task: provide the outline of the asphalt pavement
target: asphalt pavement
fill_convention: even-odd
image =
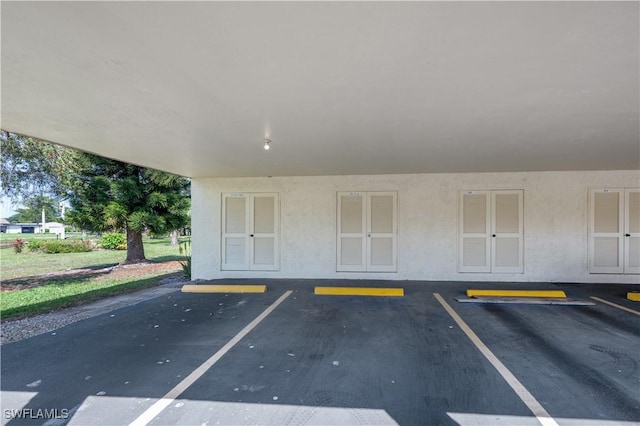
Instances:
[[[140,424],[293,424],[522,425],[631,425],[640,422],[640,303],[627,301],[623,295],[639,286],[614,285],[459,283],[316,280],[227,280],[223,283],[268,284],[265,294],[185,294],[177,291],[102,314],[35,337],[2,346],[1,381],[2,424],[93,425]],[[624,310],[597,301],[595,306],[461,304],[454,300],[468,288],[564,289],[571,298],[590,300],[593,295],[628,309]],[[313,285],[381,286],[405,288],[405,297],[315,296]],[[434,294],[440,294],[464,325],[454,319]]]

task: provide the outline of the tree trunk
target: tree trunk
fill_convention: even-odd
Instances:
[[[146,260],[144,252],[144,248],[142,240],[142,233],[139,231],[134,231],[127,228],[127,255],[125,263],[135,263],[142,262]]]
[[[171,233],[171,246],[175,246],[174,247],[179,245],[178,232],[178,230],[173,230]]]

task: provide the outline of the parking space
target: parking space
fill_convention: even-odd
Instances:
[[[32,416],[39,410],[70,410],[70,415],[47,424],[128,424],[133,422],[157,424],[477,424],[636,424],[640,416],[640,372],[638,368],[640,341],[640,316],[599,302],[592,306],[500,305],[458,303],[454,300],[472,283],[369,282],[360,284],[405,288],[405,297],[314,296],[313,285],[354,285],[351,281],[265,281],[269,290],[263,294],[171,294],[62,328],[54,332],[2,347],[2,392],[3,424],[43,424],[43,419],[8,419],[6,410],[30,409]],[[530,405],[492,364],[433,294],[437,293],[551,418],[535,417]],[[598,297],[638,311],[638,306],[622,297],[631,286],[552,286],[578,298]],[[519,287],[536,288],[533,283]]]
[[[227,342],[277,298],[276,292],[261,295],[259,299],[240,295],[216,295],[210,298],[176,292],[165,296],[70,325],[56,331],[2,347],[2,409],[30,408],[34,410],[65,409],[71,411],[78,424],[127,424],[143,411],[151,400],[161,397]],[[35,393],[24,407],[10,404],[5,397],[8,390],[10,399],[23,400],[18,393]],[[8,420],[3,412],[3,425]],[[42,424],[41,420],[29,424]],[[23,423],[15,418],[12,422]]]
[[[474,305],[462,304],[455,306],[456,310],[469,324],[473,324],[473,330],[492,351],[544,407],[559,424],[573,424],[570,419],[590,420],[594,424],[601,424],[604,420],[627,421],[638,421],[640,417],[640,372],[637,365],[640,346],[640,321],[633,315],[602,305],[580,307],[532,305]]]

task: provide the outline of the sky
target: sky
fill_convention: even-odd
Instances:
[[[23,206],[20,204],[12,203],[8,198],[4,197],[0,197],[0,218],[8,218],[15,214],[17,209],[21,208]],[[69,203],[65,202],[66,206],[65,208],[68,209],[69,207]]]
[[[15,210],[21,206],[15,205],[13,205],[10,201],[10,200],[4,197],[0,197],[0,218],[7,218],[15,214]]]

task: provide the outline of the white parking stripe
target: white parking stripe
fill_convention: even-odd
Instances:
[[[444,299],[438,293],[434,293],[434,296],[468,337],[485,357],[498,371],[501,375],[535,416],[540,423],[545,426],[558,426],[558,424],[527,389],[523,385],[489,349]]]
[[[218,351],[172,389],[162,398],[155,403],[130,424],[130,426],[139,426],[146,425],[150,422],[197,380],[232,348],[250,332],[264,319],[280,305],[293,291],[287,291],[263,312],[244,328]]]
[[[640,316],[640,312],[634,310],[617,304],[603,299],[601,298],[592,296],[590,298],[614,307],[625,311]]]

